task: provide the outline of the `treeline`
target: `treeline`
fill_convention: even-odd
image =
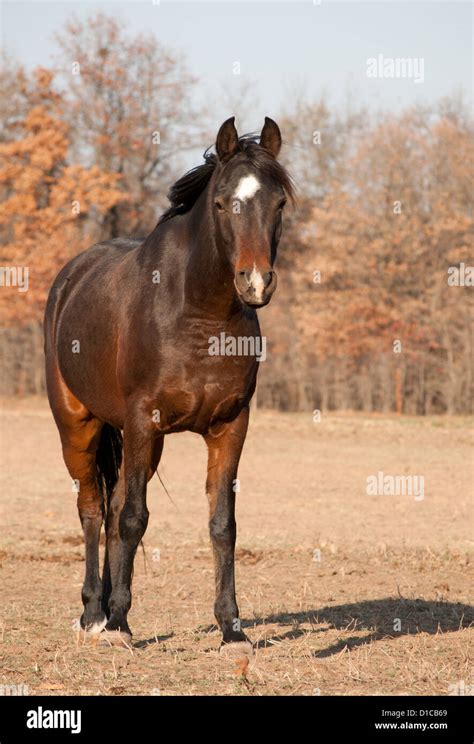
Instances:
[[[324,104],[298,106],[283,124],[290,136],[287,154],[300,187],[300,204],[280,256],[292,279],[279,287],[286,293],[282,317],[268,324],[271,339],[276,325],[281,331],[274,355],[278,370],[268,370],[269,385],[260,391],[260,400],[284,408],[316,408],[397,411],[415,414],[473,412],[473,340],[472,333],[474,277],[473,224],[474,143],[472,119],[460,99],[443,101],[434,109],[420,108],[402,112],[399,116],[371,117],[363,110],[341,115],[330,111]],[[267,315],[278,310],[270,307]]]
[[[279,255],[279,287],[273,303],[260,313],[269,355],[260,370],[257,404],[286,410],[349,409],[423,414],[472,412],[472,281],[474,140],[472,119],[462,100],[454,97],[431,108],[414,108],[397,115],[376,115],[353,105],[341,113],[324,102],[295,101],[288,112],[270,112],[279,122],[286,142],[281,155],[298,186],[297,209],[288,212]],[[0,310],[2,315],[1,394],[43,391],[40,325],[48,286],[63,263],[95,241],[118,235],[147,235],[166,204],[165,194],[177,173],[176,153],[201,148],[212,140],[216,126],[233,111],[198,112],[192,102],[196,84],[182,60],[151,36],[129,37],[115,20],[101,15],[85,23],[69,23],[58,39],[61,63],[57,69],[41,69],[30,75],[9,60],[1,71],[0,180],[0,269],[29,266],[29,291],[0,285]]]

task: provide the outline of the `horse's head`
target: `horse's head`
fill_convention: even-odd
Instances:
[[[292,185],[290,177],[276,159],[281,148],[281,136],[279,126],[267,116],[260,137],[259,145],[251,136],[239,139],[233,117],[223,123],[217,135],[216,148],[218,162],[212,195],[213,216],[218,244],[225,253],[234,273],[234,283],[240,299],[247,305],[257,308],[268,304],[276,288],[277,280],[274,264],[282,229],[282,214],[288,196],[292,198]]]

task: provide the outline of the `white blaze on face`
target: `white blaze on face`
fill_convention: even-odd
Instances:
[[[261,187],[261,185],[257,178],[253,175],[248,175],[241,178],[234,193],[234,198],[244,202],[253,197]],[[253,287],[257,301],[262,301],[265,288],[264,281],[262,275],[254,263],[252,271],[249,278],[249,286]]]
[[[234,193],[234,197],[240,201],[245,201],[253,197],[260,188],[261,185],[257,178],[253,175],[248,175],[241,178],[236,189]]]
[[[257,270],[255,262],[250,276],[250,285],[254,288],[257,301],[263,301],[263,294],[265,287],[264,281],[261,273]]]

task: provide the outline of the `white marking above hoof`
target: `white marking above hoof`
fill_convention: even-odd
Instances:
[[[253,644],[249,641],[238,641],[240,642],[224,643],[222,644],[219,650],[220,655],[229,659],[236,660],[247,657],[252,657],[254,654]]]
[[[93,625],[88,628],[87,627],[87,632],[91,634],[99,634],[105,627],[107,623],[107,619],[105,616],[102,621],[94,623]]]
[[[107,623],[107,619],[104,615],[104,619],[101,621],[93,624],[86,629],[81,628],[76,634],[77,640],[81,643],[85,644],[92,643],[92,644],[96,643],[99,637],[101,632],[105,627]]]

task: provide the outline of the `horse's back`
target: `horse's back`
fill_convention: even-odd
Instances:
[[[98,243],[74,257],[64,265],[56,277],[50,289],[46,306],[44,322],[46,348],[53,340],[56,326],[62,310],[70,297],[86,282],[89,275],[93,276],[96,282],[101,282],[101,275],[105,278],[111,275],[122,258],[131,251],[142,245],[143,239],[118,238]]]
[[[86,250],[78,254],[65,264],[56,277],[51,287],[48,299],[52,295],[57,295],[58,291],[64,287],[66,283],[71,282],[71,288],[79,280],[83,274],[90,270],[106,270],[108,265],[112,267],[126,254],[138,247],[143,243],[143,239],[118,238],[106,241],[95,244]]]

